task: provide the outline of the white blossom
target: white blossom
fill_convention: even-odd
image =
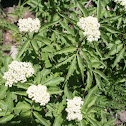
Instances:
[[[33,18],[28,18],[26,19],[19,19],[18,24],[20,33],[21,32],[38,32],[40,28],[40,20],[38,18],[32,19]]]
[[[36,103],[40,103],[41,106],[43,106],[49,102],[50,100],[50,95],[47,91],[47,87],[43,85],[39,84],[40,85],[35,86],[37,85],[33,85],[29,87],[27,91],[28,97],[35,101]]]
[[[98,22],[97,18],[90,16],[87,17],[83,18],[85,17],[81,17],[79,20],[79,22],[77,22],[77,25],[83,30],[84,30],[83,34],[85,35],[83,36],[86,36],[88,41],[90,42],[94,41],[98,41],[98,40],[100,37],[100,33],[99,29],[100,25]]]
[[[81,112],[81,109],[84,102],[82,101],[81,97],[76,97],[76,96],[72,99],[67,99],[67,108],[65,109],[67,112],[68,113],[67,118],[68,121],[77,119],[79,121],[83,119]]]
[[[115,2],[120,4],[121,5],[125,7],[126,10],[126,0],[114,0]]]
[[[3,77],[6,81],[5,86],[13,87],[12,86],[13,84],[19,82],[23,83],[27,81],[27,78],[32,76],[34,73],[34,69],[32,68],[32,64],[28,62],[24,62],[12,61],[12,63],[8,66],[9,68],[10,69],[6,72],[5,72]]]

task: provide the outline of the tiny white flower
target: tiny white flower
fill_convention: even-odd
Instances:
[[[81,17],[79,20],[79,22],[77,22],[77,24],[84,32],[83,31],[84,36],[86,36],[88,41],[90,42],[94,41],[98,41],[98,40],[100,37],[100,33],[99,29],[100,25],[98,22],[97,18],[90,16],[87,17],[83,18],[85,17]]]
[[[36,103],[40,103],[41,106],[43,106],[47,104],[50,100],[50,95],[47,91],[47,87],[43,85],[39,84],[40,85],[35,86],[37,85],[33,85],[29,87],[27,91],[28,97],[35,101]]]
[[[25,78],[31,77],[34,73],[34,69],[32,68],[32,64],[30,63],[24,62],[12,61],[12,63],[8,66],[9,68],[10,69],[6,72],[5,72],[3,77],[6,81],[5,86],[13,87],[12,86],[13,84],[19,82],[23,83],[27,81],[27,79]]]
[[[18,24],[20,33],[21,32],[38,32],[40,28],[41,24],[40,26],[40,20],[38,18],[32,19],[33,18],[28,18],[26,19],[19,19]]]
[[[76,96],[72,99],[67,99],[67,108],[65,109],[67,112],[68,113],[67,118],[68,121],[77,119],[79,121],[83,119],[82,117],[81,110],[82,106],[84,102],[82,101],[81,97],[76,97]]]

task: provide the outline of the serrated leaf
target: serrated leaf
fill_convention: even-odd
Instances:
[[[27,90],[29,86],[29,85],[25,83],[26,84],[18,83],[13,85],[16,86],[19,88]]]
[[[103,125],[104,124],[105,124],[106,121],[107,123],[106,115],[103,111],[102,109],[101,111],[101,117],[102,121],[101,119]]]
[[[93,79],[91,73],[92,72],[87,71],[87,82],[86,80],[87,84],[85,90],[86,92],[89,88],[90,90],[90,88],[92,84]]]
[[[101,90],[102,84],[102,82],[100,77],[96,74],[93,75],[95,75],[96,83]]]
[[[64,91],[65,96],[69,99],[72,99],[73,97],[72,93],[73,92],[69,91],[68,86],[69,85],[65,84]]]
[[[60,114],[61,114],[65,107],[66,103],[66,97],[65,96],[61,97],[63,98],[62,102],[58,105],[58,108],[57,113]]]
[[[55,24],[59,22],[60,20],[56,21],[54,21],[47,23],[43,24],[39,31],[42,32],[44,29],[49,27],[50,26]]]
[[[88,12],[86,8],[79,2],[76,2],[79,4],[77,4],[80,9],[84,15],[84,17],[87,17],[88,16]]]
[[[86,60],[87,65],[91,70],[92,68],[91,61],[89,59],[86,53],[88,52],[86,52],[81,50],[81,55],[83,56],[84,60]]]
[[[75,35],[73,31],[66,23],[61,21],[60,23],[64,29],[65,28],[68,32],[68,33],[72,34],[74,36]]]
[[[83,61],[80,55],[77,55],[78,65],[80,69],[82,77],[83,83],[84,81],[84,68]]]
[[[28,44],[29,46],[30,40],[27,40],[23,45],[21,49],[21,51],[20,49],[16,58],[18,60],[22,55],[27,48]]]
[[[61,126],[63,121],[62,116],[60,115],[56,117],[55,118],[53,125],[54,126]]]
[[[84,101],[85,101],[83,106],[82,108],[84,111],[87,107],[90,101],[90,97],[92,97],[95,92],[96,92],[98,88],[99,87],[95,86],[93,88],[89,90],[88,95],[86,96]]]
[[[17,91],[12,93],[23,96],[27,96],[27,95],[26,91]]]
[[[19,32],[17,26],[13,24],[9,24],[8,27],[10,30],[17,32]]]
[[[99,22],[102,23],[107,22],[113,20],[117,21],[115,20],[120,19],[118,18],[122,16],[115,16],[113,17],[109,17],[104,19]]]
[[[41,124],[45,126],[49,126],[50,124],[47,120],[42,117],[42,115],[41,115],[37,112],[33,112],[34,116],[39,120]]]
[[[64,81],[64,78],[62,77],[59,77],[52,79],[42,85],[51,86],[55,86],[59,84]]]
[[[101,4],[100,0],[98,0],[97,7],[97,15],[98,21],[100,19],[101,11]]]
[[[8,88],[9,87],[7,87],[3,85],[0,87],[0,99],[3,99],[5,96],[6,92]]]
[[[71,52],[71,53],[75,51],[77,48],[75,47],[69,47],[65,48],[61,50],[56,52],[55,55],[58,54],[67,53]]]
[[[33,39],[38,40],[44,43],[45,44],[50,46],[51,42],[49,39],[45,38],[41,37],[43,36],[37,35],[33,37],[35,38]]]
[[[102,25],[99,27],[104,28],[109,32],[114,34],[115,33],[120,33],[116,28],[109,25]]]
[[[69,63],[67,62],[72,62],[70,61],[74,58],[75,54],[71,56],[66,59],[60,63],[55,66],[55,68],[57,68],[63,65]]]
[[[4,110],[5,111],[0,111],[0,116],[6,116],[11,114],[11,113]]]
[[[76,55],[73,60],[74,61],[72,61],[67,74],[66,79],[65,81],[69,80],[70,76],[72,76],[72,73],[73,75],[75,68],[76,70]]]
[[[0,100],[0,108],[3,110],[7,111],[7,107],[6,103],[2,100]]]
[[[95,120],[95,119],[91,117],[87,117],[87,118],[92,125],[95,126],[100,126],[97,124],[97,120]]]
[[[38,53],[39,48],[36,41],[34,40],[31,41],[32,46],[36,53],[37,55]]]
[[[119,61],[120,63],[120,61],[123,57],[125,52],[125,48],[123,48],[119,53],[116,58],[113,65],[113,69],[117,64]]]
[[[77,23],[76,21],[72,19],[67,16],[60,13],[59,14],[67,20],[74,24],[78,24]]]
[[[15,115],[12,114],[5,116],[1,118],[0,119],[0,124],[6,123],[7,122],[11,120],[14,116]]]
[[[104,73],[98,70],[92,70],[99,75],[107,81],[109,82],[108,79]]]
[[[84,119],[79,122],[79,126],[87,126],[87,125]]]
[[[22,102],[18,102],[18,103],[14,109],[13,109],[16,114],[19,114],[22,110],[24,112],[31,109],[31,105],[25,102],[26,103]]]

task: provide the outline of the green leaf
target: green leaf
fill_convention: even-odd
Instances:
[[[87,125],[84,119],[79,122],[79,126],[87,126]]]
[[[95,75],[96,83],[101,90],[102,84],[102,82],[100,77],[96,74],[93,75]]]
[[[6,104],[9,111],[12,112],[13,111],[14,103],[13,104],[13,100],[12,96],[13,98],[12,93],[8,92],[6,100]]]
[[[64,78],[62,77],[58,77],[53,79],[52,79],[47,82],[46,82],[42,85],[51,86],[55,86],[59,84],[64,81]]]
[[[104,19],[100,21],[100,23],[109,22],[107,21],[115,20],[115,21],[121,17],[122,16],[115,16],[113,17],[109,17]]]
[[[63,65],[69,63],[67,62],[71,62],[71,61],[75,56],[75,54],[71,56],[66,59],[60,63],[53,67],[57,68]]]
[[[17,92],[13,92],[13,93],[18,95],[27,96],[27,95],[26,91],[15,91]]]
[[[10,30],[17,32],[19,32],[17,26],[13,24],[9,24],[8,27]]]
[[[42,115],[41,115],[37,112],[33,112],[34,116],[39,120],[42,125],[46,126],[50,126],[50,124],[47,120],[42,117]]]
[[[63,98],[62,102],[58,105],[58,108],[57,113],[60,114],[61,114],[65,107],[66,103],[66,97],[65,96],[61,97]]]
[[[6,123],[7,122],[11,120],[14,116],[15,115],[12,114],[5,116],[1,118],[0,119],[0,124]]]
[[[19,88],[27,90],[29,86],[28,84],[24,83],[25,84],[19,83],[13,85],[16,86]]]
[[[90,102],[90,97],[92,97],[95,92],[96,92],[98,88],[99,87],[95,86],[93,88],[89,90],[88,95],[86,96],[84,101],[85,101],[83,106],[82,109],[85,110]]]
[[[102,109],[101,111],[101,120],[102,118],[101,122],[102,120],[102,125],[106,123],[104,122],[107,122],[106,115],[103,111]]]
[[[39,48],[36,41],[34,40],[32,40],[31,43],[33,48],[36,53],[37,55],[38,53]]]
[[[64,29],[65,28],[68,32],[68,33],[73,34],[71,35],[75,36],[73,29],[70,28],[66,23],[61,21],[60,23]]]
[[[87,118],[92,125],[95,126],[99,126],[97,123],[97,122],[94,118],[90,117],[87,117]]]
[[[100,0],[98,0],[97,7],[97,15],[98,21],[99,21],[101,13],[101,4]]]
[[[29,46],[30,40],[27,40],[23,45],[23,46],[19,52],[16,58],[18,60],[22,55],[27,48],[28,44]]]
[[[65,96],[69,99],[72,99],[73,97],[72,93],[73,92],[69,91],[68,86],[69,85],[65,84],[64,91]]]
[[[98,70],[92,70],[99,75],[107,81],[109,82],[108,79],[104,73]]]
[[[71,52],[71,53],[75,51],[75,50],[78,48],[74,47],[70,46],[72,47],[68,47],[56,52],[55,55],[58,54],[66,53]]]
[[[90,69],[92,69],[91,61],[89,59],[87,55],[87,52],[81,50],[81,53],[83,57],[86,61],[87,65],[89,68]]]
[[[2,100],[0,100],[0,108],[3,108],[1,109],[7,111],[7,104]]]
[[[31,105],[25,102],[18,102],[18,103],[14,109],[13,109],[16,114],[19,114],[22,110],[24,112],[31,109]]]
[[[91,72],[87,71],[87,84],[85,90],[86,92],[89,88],[90,90],[90,88],[92,84],[93,78],[91,74]]]
[[[77,3],[79,4],[77,4],[80,9],[84,15],[84,17],[87,17],[88,16],[88,12],[86,8],[79,2]]]
[[[0,111],[0,116],[5,116],[10,115],[10,112],[8,112],[4,110],[5,111]]]
[[[68,80],[69,80],[70,76],[72,76],[72,73],[73,75],[75,68],[76,70],[76,55],[73,60],[74,61],[72,61],[67,74],[65,82]]]
[[[9,87],[7,87],[3,85],[0,87],[0,99],[3,99],[5,96],[6,92],[8,88]]]
[[[43,24],[39,31],[42,32],[44,29],[49,27],[50,26],[55,24],[59,22],[60,20],[56,21],[55,21]]]
[[[60,115],[56,117],[55,118],[53,125],[54,126],[61,126],[63,121],[62,116]]]
[[[50,46],[51,42],[49,39],[45,38],[41,37],[43,36],[37,35],[33,37],[35,38],[33,39],[38,40],[44,43],[45,44]]]
[[[116,28],[109,25],[102,25],[99,27],[104,28],[109,32],[114,34],[115,33],[120,33]]]
[[[84,81],[84,64],[82,59],[80,55],[77,55],[78,65],[80,69],[82,77],[83,83]]]
[[[78,23],[74,20],[65,15],[58,13],[67,20],[74,24],[76,24]]]
[[[120,61],[123,57],[125,52],[125,48],[123,48],[119,53],[116,58],[113,65],[113,69],[117,64],[117,63],[121,62]]]

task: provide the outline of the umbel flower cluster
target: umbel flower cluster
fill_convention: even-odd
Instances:
[[[94,41],[98,41],[98,40],[100,37],[100,33],[99,29],[100,25],[98,22],[97,18],[90,16],[87,17],[83,18],[85,17],[81,17],[79,20],[79,22],[77,22],[77,25],[83,30],[84,30],[83,34],[85,35],[83,36],[86,36],[88,41],[90,42]]]
[[[28,18],[26,19],[19,19],[18,24],[20,33],[21,32],[38,32],[40,28],[40,20],[38,18],[32,19],[33,18]]]
[[[24,62],[12,61],[12,63],[8,66],[9,68],[10,69],[6,72],[5,72],[3,77],[6,81],[5,86],[13,87],[12,86],[13,84],[19,82],[23,83],[27,81],[27,78],[32,76],[34,73],[34,69],[32,68],[32,64],[28,62]]]
[[[77,119],[79,121],[83,119],[82,117],[81,110],[82,106],[84,102],[82,101],[81,97],[76,97],[76,96],[72,99],[67,99],[67,108],[65,109],[67,112],[68,113],[67,118],[68,121]]]
[[[39,84],[40,85],[35,86],[37,85],[33,85],[29,87],[27,91],[28,97],[35,101],[36,103],[40,103],[41,106],[43,106],[47,104],[50,100],[50,95],[47,91],[47,87],[43,85]]]
[[[117,3],[118,3],[126,8],[126,0],[113,0]]]

